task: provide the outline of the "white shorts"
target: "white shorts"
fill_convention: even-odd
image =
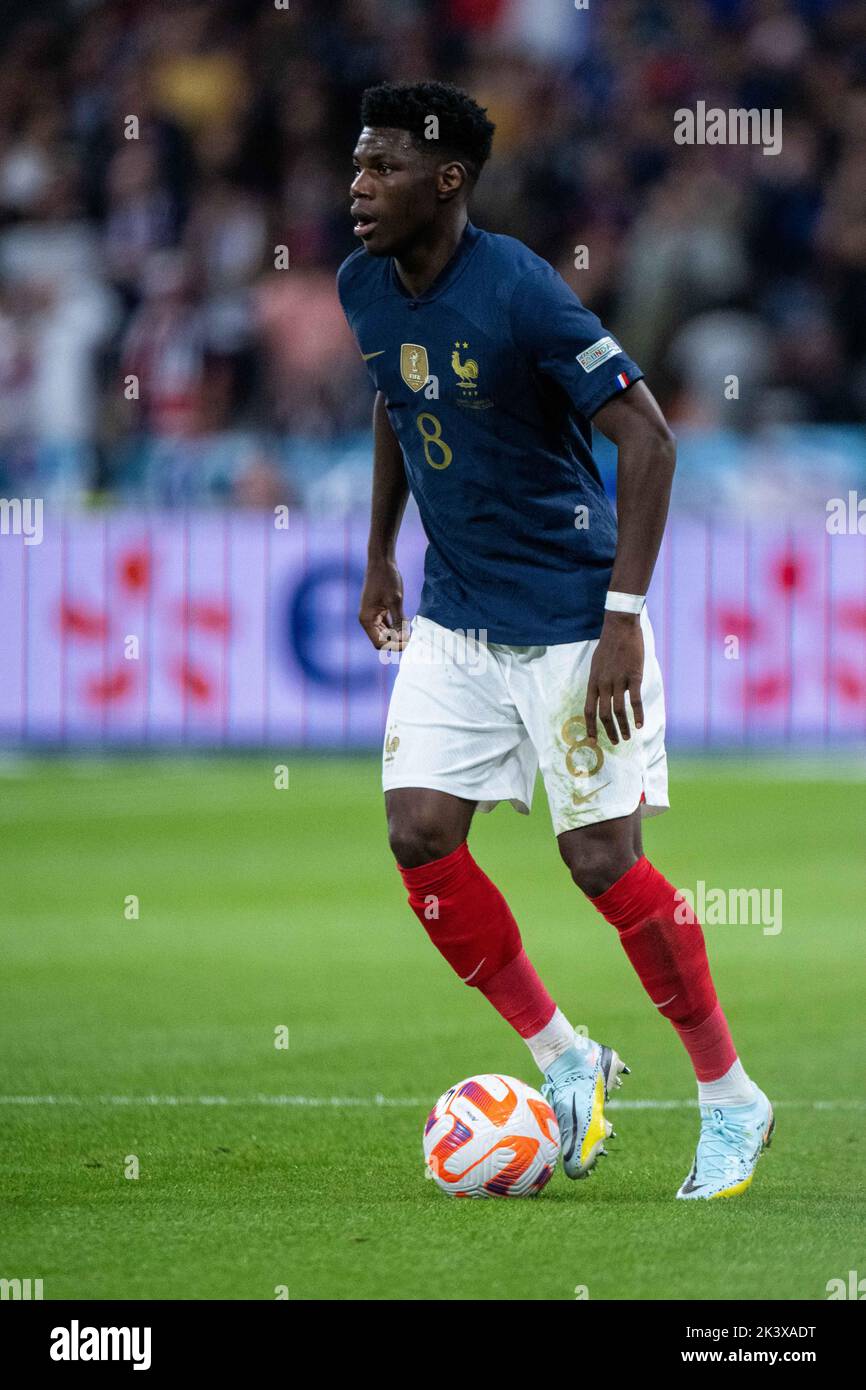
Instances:
[[[402,655],[390,702],[383,754],[383,788],[427,787],[477,802],[479,811],[490,811],[501,800],[528,814],[538,768],[543,775],[555,833],[631,814],[640,805],[645,815],[668,808],[664,694],[651,625],[645,609],[641,618],[645,650],[642,690],[645,724],[627,740],[612,745],[600,722],[598,743],[588,741],[583,713],[590,664],[598,639],[546,646],[513,646],[479,641],[475,635],[456,633],[420,615],[413,620],[410,639]]]

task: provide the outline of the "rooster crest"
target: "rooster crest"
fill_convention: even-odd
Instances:
[[[474,390],[479,371],[477,361],[468,357],[464,363],[460,361],[460,351],[461,343],[455,343],[451,359],[452,367],[458,379],[458,386],[463,389]],[[468,343],[464,342],[461,347],[468,348]]]

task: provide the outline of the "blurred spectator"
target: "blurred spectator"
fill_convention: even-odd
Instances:
[[[0,233],[0,276],[6,308],[7,355],[18,399],[15,424],[15,447],[20,461],[28,459],[33,480],[43,495],[78,501],[92,481],[98,405],[96,386],[97,354],[114,328],[116,301],[104,281],[95,228],[81,218],[73,184],[74,170],[51,165],[38,190],[31,190],[26,215]]]
[[[580,10],[564,0],[333,0],[330,5],[250,6],[242,0],[184,0],[158,7],[127,0],[54,0],[38,13],[13,3],[0,48],[0,473],[5,487],[32,478],[55,495],[75,499],[98,487],[172,503],[229,498],[244,506],[292,498],[312,506],[355,507],[366,491],[371,390],[335,297],[333,271],[355,246],[346,211],[360,91],[370,82],[434,76],[459,82],[488,107],[497,127],[494,156],[477,190],[473,215],[481,226],[520,237],[557,266],[582,298],[625,340],[676,426],[754,431],[779,422],[859,422],[866,416],[866,8],[852,0],[634,0]],[[748,146],[680,146],[673,141],[674,111],[702,100],[709,106],[783,108],[783,142],[774,157]],[[725,395],[724,378],[739,377],[739,396]]]
[[[161,184],[158,153],[153,142],[147,138],[127,143],[117,150],[110,162],[106,179],[107,207],[103,225],[103,251],[105,271],[132,307],[138,297],[140,272],[151,252],[171,246],[175,240],[177,228],[176,211],[168,190]]]

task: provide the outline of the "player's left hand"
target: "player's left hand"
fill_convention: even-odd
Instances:
[[[625,741],[631,738],[625,697],[628,692],[636,730],[643,726],[644,716],[641,700],[641,687],[644,659],[643,636],[638,616],[607,611],[601,636],[592,659],[584,711],[587,737],[597,739],[599,718],[612,744],[616,745],[621,735]]]

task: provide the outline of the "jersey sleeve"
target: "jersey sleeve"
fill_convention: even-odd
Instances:
[[[350,288],[352,277],[352,259],[351,255],[342,263],[337,272],[336,279],[337,293],[341,307],[350,327],[352,314]]]
[[[355,328],[356,316],[353,291],[353,273],[355,256],[348,258],[339,268],[336,279],[337,292],[340,304],[358,350],[364,361],[364,365],[374,386],[379,389],[376,370],[377,362],[364,357],[363,348],[359,341]]]
[[[603,326],[598,317],[584,306],[559,274],[551,267],[540,267],[524,275],[515,288],[510,307],[512,336],[518,349],[528,354],[537,370],[555,380],[566,392],[579,412],[588,419],[604,404],[643,376],[641,370]]]

